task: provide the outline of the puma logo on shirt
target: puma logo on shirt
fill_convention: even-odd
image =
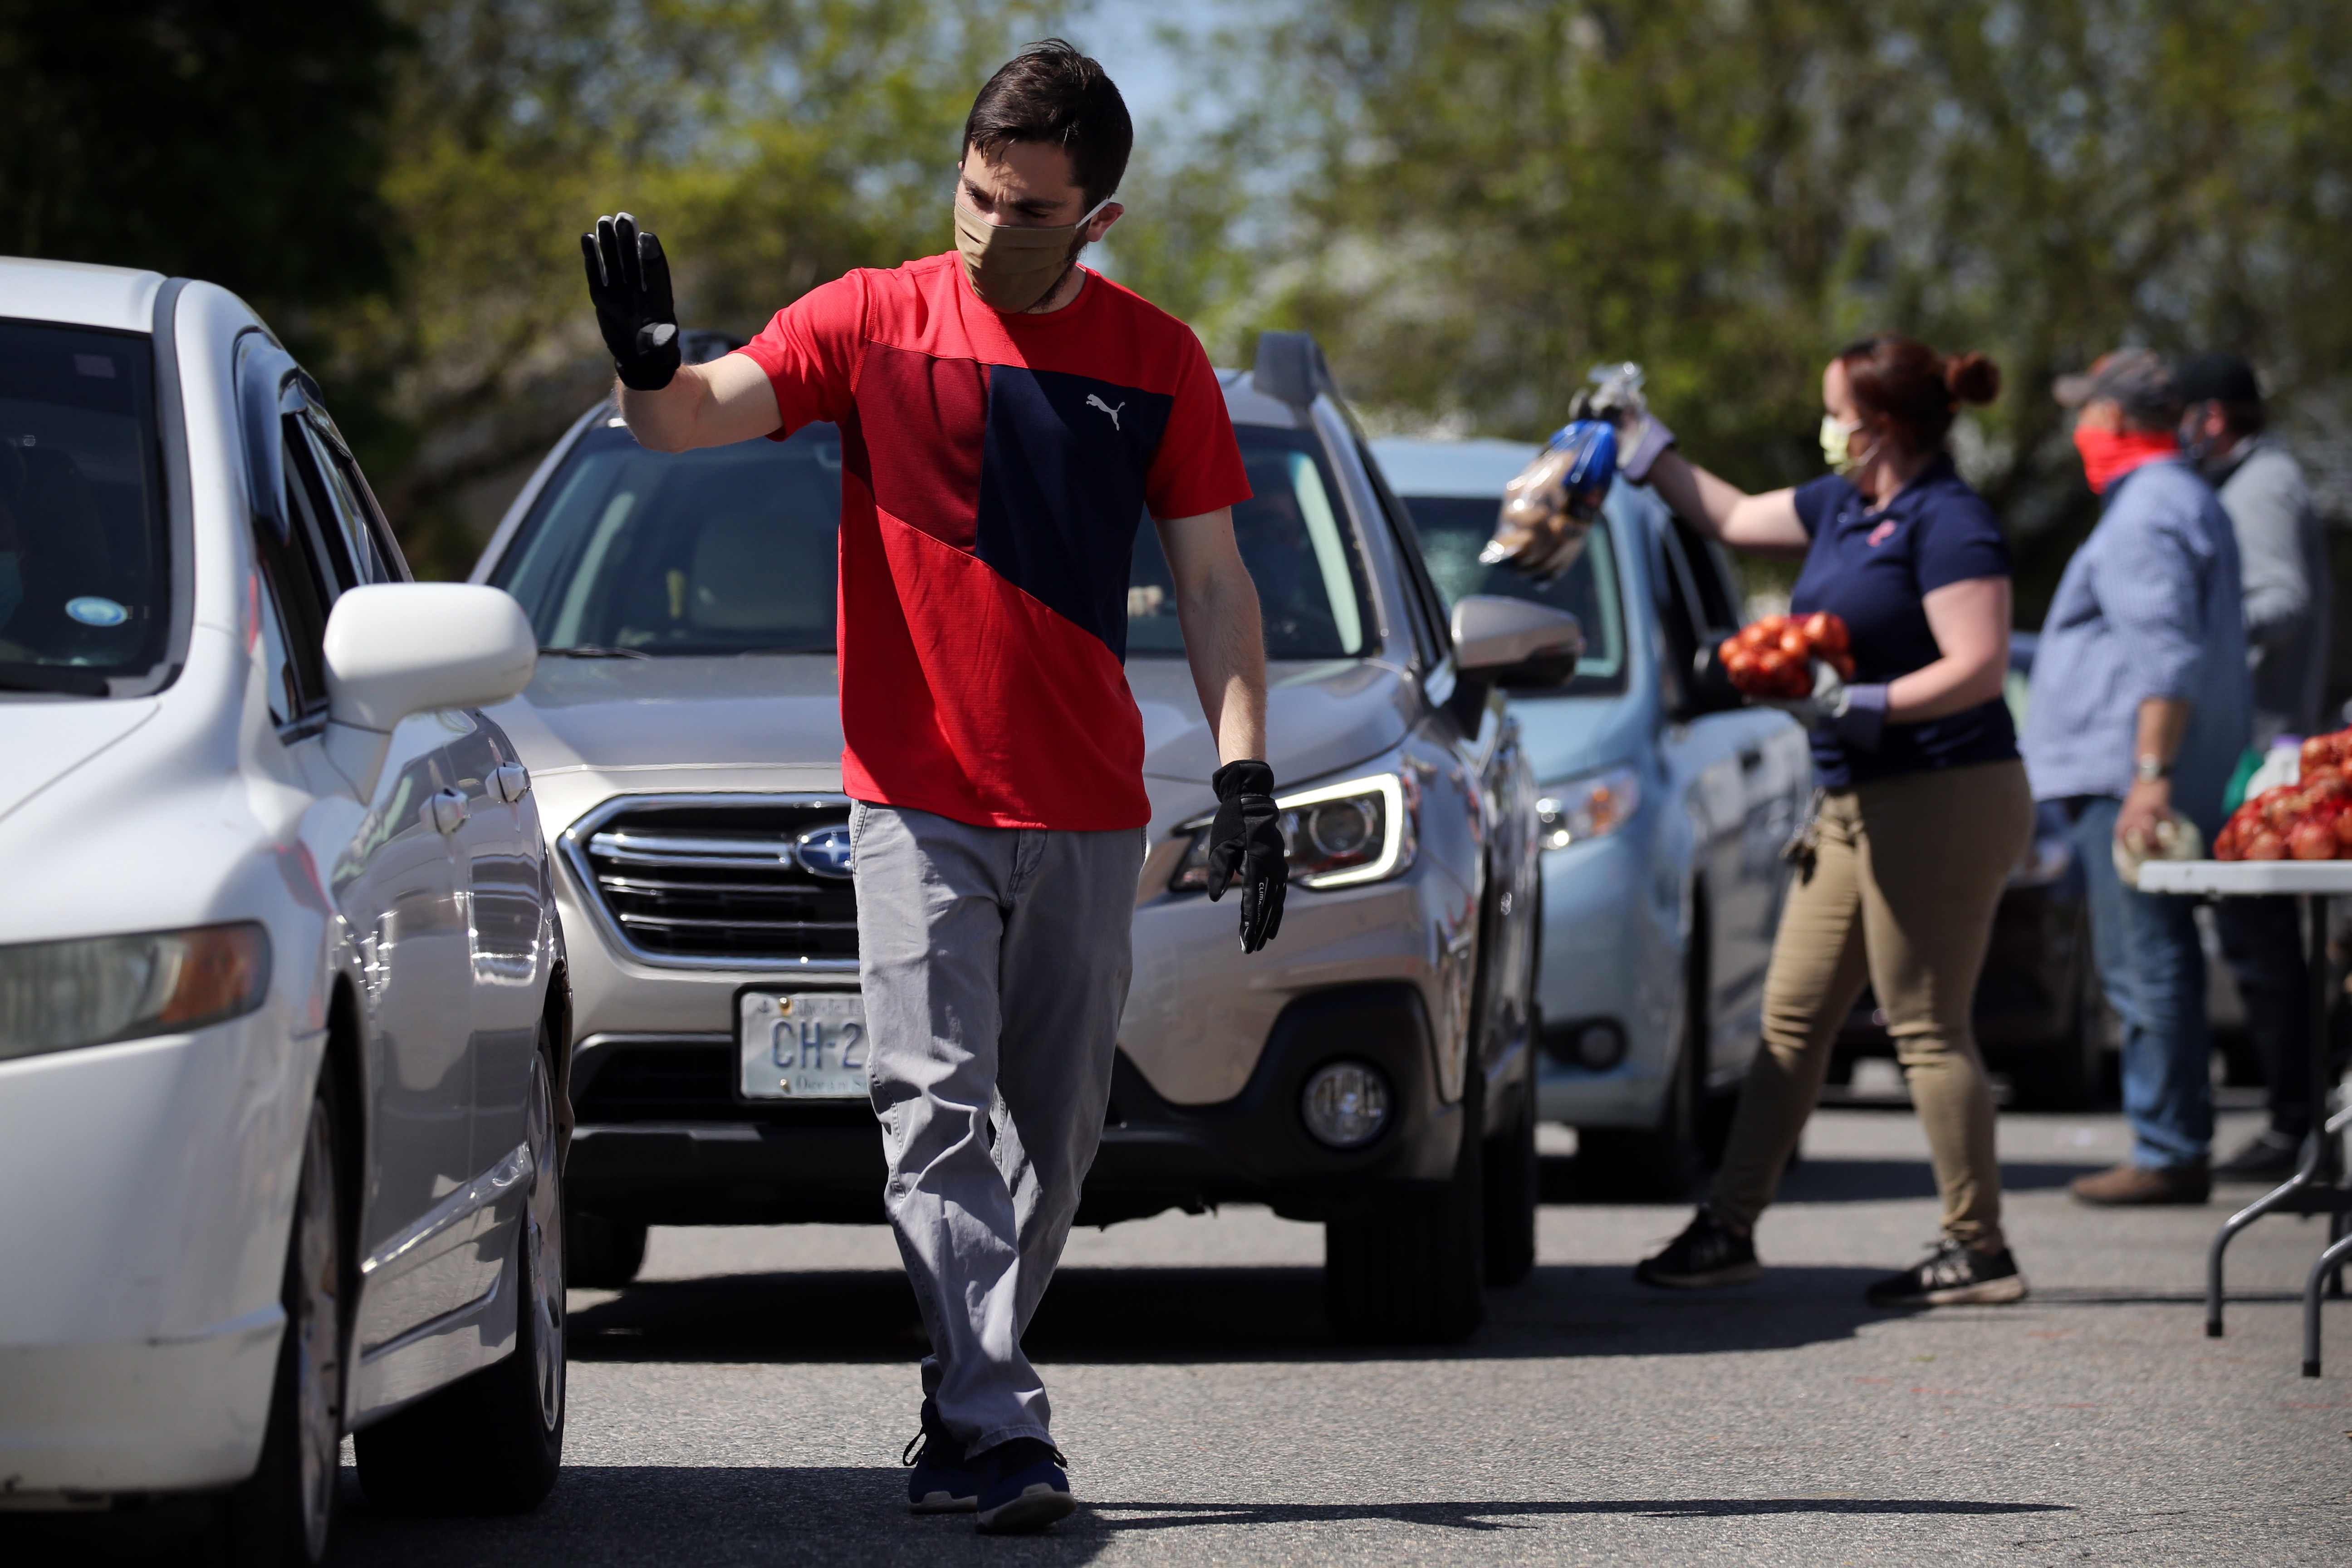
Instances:
[[[1112,419],[1115,430],[1119,429],[1119,415],[1126,405],[1125,401],[1115,407],[1105,402],[1100,396],[1089,394],[1086,400],[1087,405],[1102,411]]]

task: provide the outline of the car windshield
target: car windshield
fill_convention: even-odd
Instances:
[[[1595,522],[1583,552],[1569,570],[1548,583],[1538,583],[1505,566],[1482,564],[1478,554],[1495,531],[1501,497],[1402,496],[1419,532],[1430,574],[1449,604],[1468,594],[1504,595],[1544,604],[1577,616],[1586,644],[1572,682],[1558,691],[1565,696],[1622,692],[1625,679],[1625,643],[1612,527],[1607,519]]]
[[[1318,660],[1359,656],[1368,646],[1362,567],[1355,539],[1335,499],[1340,494],[1312,433],[1242,424],[1234,428],[1253,496],[1233,508],[1237,544],[1258,593],[1268,659]],[[1169,568],[1155,529],[1140,529],[1129,592],[1129,655],[1179,656],[1183,650]]]
[[[171,605],[150,342],[141,336],[47,325],[0,323],[0,692],[50,691],[106,696],[108,677],[145,676],[163,659]]]
[[[610,419],[586,431],[552,478],[492,577],[520,600],[544,647],[657,655],[834,651],[842,442],[835,426],[809,425],[784,442],[752,441],[681,455],[649,453]],[[1235,429],[1255,497],[1234,509],[1240,548],[1258,586],[1269,658],[1321,659],[1360,655],[1368,642],[1362,571],[1354,539],[1336,506],[1337,487],[1307,433],[1244,426]],[[1129,589],[1129,653],[1150,657],[1182,652],[1170,573],[1154,529],[1139,528]]]

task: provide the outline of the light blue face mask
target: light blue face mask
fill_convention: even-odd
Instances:
[[[0,628],[7,625],[24,597],[19,554],[16,551],[0,552]]]

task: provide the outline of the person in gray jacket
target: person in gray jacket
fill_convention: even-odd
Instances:
[[[2035,798],[2064,804],[2089,887],[2095,954],[2108,998],[2124,1023],[2123,1088],[2135,1142],[2130,1161],[2073,1184],[2075,1197],[2097,1205],[2200,1204],[2208,1200],[2213,1112],[2202,950],[2189,900],[2139,892],[2118,875],[2115,847],[2151,850],[2163,823],[2186,818],[2210,839],[2221,825],[2221,796],[2251,733],[2241,570],[2234,531],[2211,489],[2179,450],[2176,432],[2184,409],[2169,368],[2148,350],[2124,350],[2057,384],[2060,401],[2079,406],[2074,437],[2090,486],[2105,502],[2101,521],[2067,565],[2044,621],[2021,747]]]
[[[2330,580],[2322,525],[2300,467],[2283,445],[2265,433],[2265,408],[2254,371],[2242,357],[2212,353],[2179,364],[2175,378],[2188,409],[2179,429],[2182,447],[2218,490],[2239,545],[2252,694],[2253,744],[2266,748],[2281,735],[2305,736],[2319,729],[2328,649]],[[2294,1173],[2310,1124],[2305,1054],[2309,1039],[2308,976],[2297,900],[2278,898],[2221,900],[2216,906],[2218,935],[2245,1005],[2248,1032],[2268,1082],[2268,1126],[2213,1171],[2218,1179],[2277,1181]]]

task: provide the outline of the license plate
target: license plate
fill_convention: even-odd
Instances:
[[[779,994],[749,990],[738,995],[742,1095],[754,1100],[866,1100],[866,1068],[868,1047],[861,994],[852,992]]]

